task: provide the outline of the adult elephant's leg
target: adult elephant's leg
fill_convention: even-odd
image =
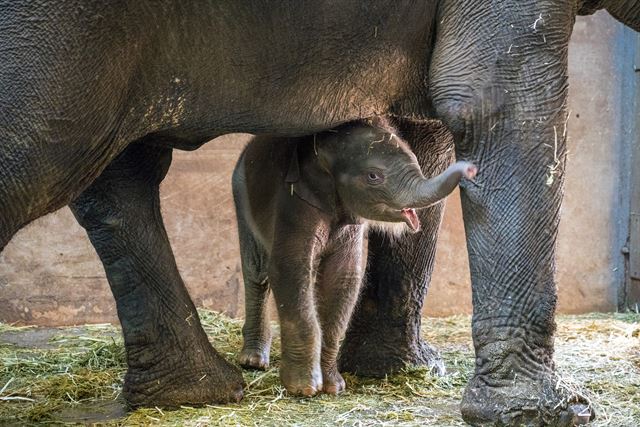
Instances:
[[[243,380],[240,371],[224,360],[211,346],[201,326],[198,315],[178,272],[162,220],[160,210],[159,185],[168,170],[171,160],[171,150],[138,143],[131,145],[105,169],[99,178],[71,204],[74,215],[86,230],[103,263],[117,306],[118,315],[122,324],[128,365],[123,392],[126,399],[132,406],[162,406],[173,407],[185,404],[237,401],[242,397]]]
[[[557,235],[565,153],[562,123],[565,113],[560,111],[551,120],[557,124],[558,139],[540,125],[527,130],[510,129],[509,134],[519,142],[493,143],[489,152],[481,153],[477,146],[465,155],[477,160],[484,175],[463,189],[462,199],[473,290],[473,337],[476,356],[476,370],[465,391],[461,408],[464,419],[471,424],[492,422],[501,425],[574,425],[574,415],[588,408],[573,404],[583,403],[579,397],[565,389],[554,371],[553,352],[554,318],[556,302],[556,288],[554,280],[555,242]]]
[[[579,397],[567,390],[554,372],[553,354],[554,316],[556,301],[554,262],[564,167],[567,82],[567,49],[576,7],[572,2],[505,2],[499,9],[487,2],[444,0],[440,11],[438,36],[431,68],[431,89],[437,111],[453,132],[458,156],[478,163],[479,173],[474,183],[466,182],[462,193],[463,209],[473,288],[473,337],[476,355],[475,372],[465,391],[461,407],[463,418],[473,425],[573,425],[578,412],[583,411]]]
[[[429,284],[433,266],[437,236],[443,212],[444,203],[440,203],[432,207],[419,211],[422,228],[420,232],[400,238],[394,238],[374,230],[369,233],[369,257],[365,284],[360,300],[351,321],[340,352],[339,365],[341,370],[369,376],[382,376],[399,370],[407,365],[427,365],[440,374],[444,374],[444,365],[438,352],[420,338],[421,318],[423,302]],[[411,145],[426,176],[433,176],[443,172],[453,159],[453,146],[450,134],[440,122],[413,122],[404,120],[397,123],[402,135]]]

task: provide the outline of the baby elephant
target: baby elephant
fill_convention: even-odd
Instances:
[[[452,191],[463,177],[472,178],[477,169],[468,162],[457,162],[440,175],[430,179],[424,178],[415,156],[404,141],[385,122],[379,121],[374,125],[363,122],[354,122],[314,136],[295,138],[255,137],[242,153],[233,175],[233,189],[238,221],[246,300],[246,318],[243,330],[244,345],[238,361],[245,367],[264,369],[268,366],[271,336],[265,307],[269,288],[273,290],[281,325],[282,355],[280,374],[282,383],[290,393],[310,396],[319,391],[334,394],[344,391],[345,383],[337,369],[336,360],[339,346],[358,295],[363,273],[363,243],[366,226],[372,223],[404,223],[403,228],[416,232],[421,227],[414,209],[427,207],[442,199]]]

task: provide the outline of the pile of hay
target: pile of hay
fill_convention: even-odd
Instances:
[[[55,329],[17,328],[0,324],[0,423],[25,424],[41,422],[97,422],[108,425],[294,425],[403,425],[462,426],[458,406],[464,386],[473,369],[473,359],[469,317],[459,316],[441,319],[424,319],[424,337],[441,349],[449,373],[443,377],[433,377],[426,370],[408,368],[402,373],[383,380],[362,379],[347,375],[348,392],[336,397],[323,395],[309,399],[288,397],[279,383],[277,372],[279,347],[276,339],[272,352],[273,368],[265,372],[245,371],[246,391],[244,400],[238,404],[176,410],[145,409],[127,413],[119,396],[125,363],[122,341],[116,327],[105,325]],[[558,318],[557,355],[558,369],[574,383],[580,384],[595,403],[598,418],[594,426],[640,426],[640,314],[595,314],[583,316],[566,316]],[[240,322],[209,311],[200,311],[204,326],[214,345],[230,360],[234,360],[241,341]]]

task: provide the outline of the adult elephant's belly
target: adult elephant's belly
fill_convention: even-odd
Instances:
[[[294,81],[285,88],[272,87],[267,90],[252,92],[242,88],[243,84],[222,88],[210,97],[198,95],[198,89],[190,88],[173,96],[158,96],[170,102],[152,108],[143,102],[138,108],[146,110],[140,116],[143,138],[168,147],[192,151],[213,138],[229,133],[246,133],[285,136],[302,136],[328,129],[349,121],[386,114],[426,119],[432,116],[425,89],[406,89],[411,86],[405,81],[390,81],[383,75],[369,75],[369,83],[365,89],[352,84],[351,76],[336,75],[334,87],[340,85],[337,89],[327,92],[330,84],[316,81],[314,85],[303,83],[307,78],[301,77],[301,81]],[[404,70],[403,75],[416,75],[414,71]],[[220,102],[219,99],[229,99],[229,102]],[[148,111],[155,112],[151,116]]]
[[[227,92],[233,88],[226,88],[214,99],[204,99],[193,88],[178,95],[176,100],[157,108],[157,117],[141,114],[142,138],[164,146],[190,151],[219,136],[230,133],[266,134],[280,136],[302,136],[325,130],[353,120],[388,114],[426,119],[433,117],[425,90],[403,91],[398,81],[388,82],[377,82],[378,76],[373,75],[368,92],[350,83],[350,76],[337,76],[335,80],[341,80],[339,89],[326,93],[328,85],[320,83],[306,85],[302,82],[292,82],[291,86],[279,90],[275,88],[248,97],[248,93],[239,88],[235,97]],[[173,104],[185,104],[184,110],[174,108]],[[230,102],[215,102],[219,98],[230,98]],[[381,88],[393,89],[382,92]],[[285,99],[283,94],[289,94]]]
[[[431,49],[435,6],[431,1],[417,7],[414,2],[395,2],[393,8],[383,6],[383,2],[367,5],[357,2],[344,2],[338,11],[320,2],[305,2],[304,7],[290,9],[275,2],[266,9],[263,3],[243,6],[248,10],[230,12],[221,1],[187,17],[193,23],[186,27],[176,16],[165,17],[167,27],[181,27],[181,32],[160,33],[154,41],[154,55],[143,55],[137,74],[132,77],[138,96],[132,98],[130,109],[137,118],[142,134],[151,134],[179,148],[192,149],[215,136],[232,132],[244,132],[257,134],[302,135],[329,128],[350,120],[386,113],[422,117],[429,115],[427,88],[428,65]]]

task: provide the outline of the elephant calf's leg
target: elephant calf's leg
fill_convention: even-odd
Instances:
[[[309,268],[308,253],[312,253],[313,249],[283,248],[287,245],[275,243],[279,250],[272,252],[269,270],[269,277],[278,310],[281,330],[282,356],[280,370],[280,377],[283,384],[290,393],[310,396],[315,394],[322,389],[322,376],[320,368],[320,352],[321,344],[320,327],[314,307],[314,293],[311,285],[313,273]]]
[[[338,371],[337,362],[339,343],[345,332],[354,307],[356,303],[362,280],[362,272],[363,236],[360,232],[355,235],[352,235],[322,261],[319,271],[317,283],[318,287],[317,302],[317,309],[322,330],[321,368],[323,377],[323,391],[330,394],[336,394],[345,390],[345,381]]]
[[[246,185],[243,178],[236,172],[234,176],[233,190],[237,218],[245,296],[245,322],[242,329],[243,341],[243,346],[238,358],[239,364],[244,367],[263,370],[268,368],[271,342],[271,333],[269,324],[267,303],[269,294],[269,286],[267,282],[267,255],[265,249],[256,239],[244,216],[250,211],[250,207],[245,205],[245,196],[240,187]]]
[[[178,272],[160,214],[159,185],[167,172],[171,159],[171,151],[134,143],[112,162],[97,180],[75,200],[71,206],[75,216],[86,230],[104,265],[115,300],[124,335],[128,366],[123,391],[125,397],[132,406],[160,406],[173,407],[185,404],[237,401],[241,398],[243,382],[241,373],[218,354],[211,346],[201,326],[198,315]]]
[[[245,322],[242,329],[243,341],[243,346],[238,358],[238,362],[242,367],[263,370],[268,368],[269,364],[271,341],[271,334],[268,316],[267,304],[269,292],[269,284],[265,281],[259,282],[244,278],[245,296]]]
[[[269,355],[271,343],[271,333],[269,324],[267,303],[269,294],[269,290],[265,270],[266,255],[264,250],[251,234],[242,218],[238,218],[238,228],[239,232],[245,295],[245,322],[242,329],[243,341],[243,346],[238,358],[239,364],[244,367],[264,370],[269,367]]]

